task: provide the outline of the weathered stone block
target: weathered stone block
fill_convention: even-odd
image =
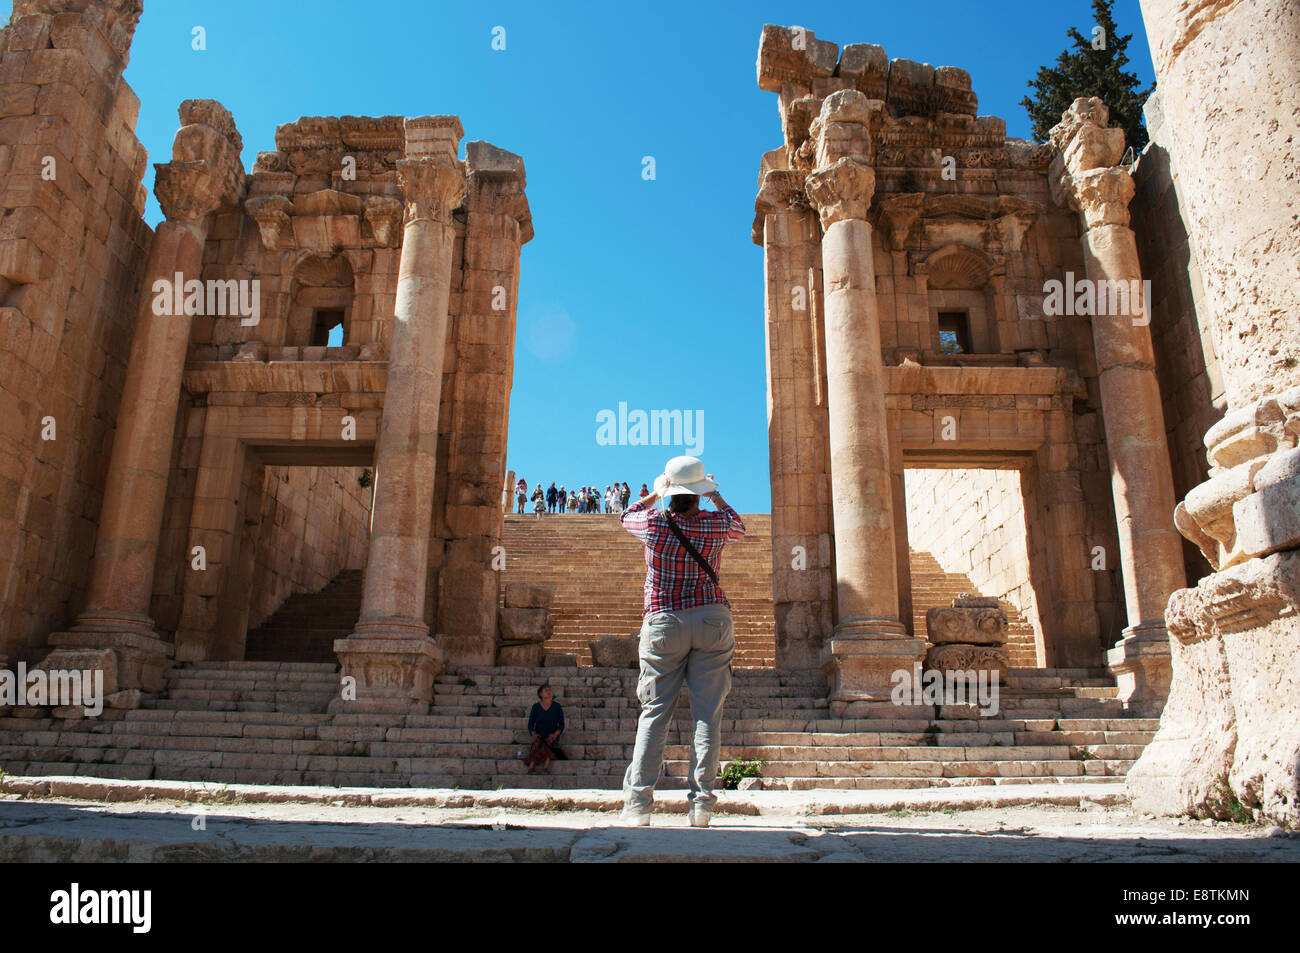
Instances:
[[[606,636],[600,639],[589,642],[594,666],[602,667],[627,668],[639,668],[639,643],[637,637]]]
[[[503,643],[542,643],[551,637],[553,630],[553,622],[549,610],[542,608],[530,608],[508,607],[501,610],[499,618],[499,631]]]
[[[505,606],[511,608],[543,608],[552,606],[557,589],[555,586],[536,585],[524,582],[514,582],[506,584],[505,599]]]
[[[545,654],[545,650],[542,644],[504,644],[498,647],[497,664],[501,666],[525,666],[536,667],[542,664]]]

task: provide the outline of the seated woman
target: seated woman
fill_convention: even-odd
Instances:
[[[533,704],[529,715],[528,730],[532,739],[532,747],[524,762],[528,767],[528,773],[533,773],[540,766],[542,770],[549,771],[550,762],[558,757],[564,757],[555,746],[565,727],[562,707],[553,701],[553,692],[547,684],[538,689],[539,702]]]

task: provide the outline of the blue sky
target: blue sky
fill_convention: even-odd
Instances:
[[[153,163],[168,160],[181,99],[216,98],[231,110],[245,142],[245,165],[273,146],[275,125],[307,115],[458,114],[467,134],[518,153],[525,159],[536,238],[523,249],[508,464],[533,483],[648,483],[681,448],[604,446],[597,443],[597,414],[619,408],[703,411],[702,456],[730,503],[742,512],[766,512],[770,506],[766,421],[762,251],[749,240],[759,158],[781,142],[775,95],[757,89],[754,63],[762,24],[802,25],[830,41],[880,43],[889,55],[968,69],[982,113],[1006,118],[1009,135],[1029,137],[1030,124],[1019,102],[1031,77],[1065,48],[1070,24],[1088,34],[1093,20],[1089,0],[874,2],[579,4],[223,0],[146,0],[126,77],[142,101],[137,132]],[[1114,13],[1121,31],[1134,34],[1130,68],[1149,86],[1153,71],[1136,0],[1117,0]],[[505,51],[492,50],[493,28],[505,27]],[[192,50],[193,27],[206,31],[206,50]],[[656,179],[642,179],[644,156],[654,156]],[[161,218],[151,197],[149,222]]]

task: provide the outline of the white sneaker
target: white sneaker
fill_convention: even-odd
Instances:
[[[713,813],[712,809],[698,805],[692,805],[689,810],[689,820],[692,827],[705,828],[709,826]]]
[[[634,811],[624,808],[620,814],[619,821],[621,826],[635,827],[646,826],[650,826],[651,814],[648,812],[640,812]]]

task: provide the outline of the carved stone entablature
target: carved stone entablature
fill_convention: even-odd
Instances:
[[[364,200],[363,216],[369,226],[375,242],[379,247],[394,247],[398,244],[401,233],[403,204],[399,199],[383,196],[369,196]]]
[[[902,193],[878,200],[877,224],[886,229],[889,250],[920,252],[923,256],[942,246],[953,243],[973,246],[994,259],[1019,252],[1025,234],[1043,210],[1038,203],[1003,195]]]
[[[875,175],[870,167],[848,158],[841,158],[832,164],[818,169],[809,175],[805,181],[805,190],[811,205],[818,210],[823,230],[840,221],[850,219],[866,219],[875,186]]]
[[[282,242],[291,235],[290,214],[292,203],[285,195],[263,195],[249,198],[245,203],[245,209],[258,225],[262,244],[267,250],[279,250]]]
[[[261,153],[254,171],[290,171],[301,174],[339,176],[347,165],[350,174],[374,175],[393,171],[396,161],[404,155],[405,139],[402,117],[345,117],[307,117],[279,126],[276,131],[277,153]]]
[[[1225,416],[1206,433],[1205,442],[1211,467],[1207,481],[1193,488],[1175,509],[1175,523],[1180,532],[1197,545],[1216,571],[1268,554],[1300,546],[1300,387],[1294,387],[1278,395],[1262,398]]]
[[[785,27],[765,25],[762,30],[757,68],[759,87],[764,90],[779,93],[788,86],[809,90],[815,78],[833,76],[838,60],[838,45],[832,42],[817,40],[813,31],[797,27]]]

